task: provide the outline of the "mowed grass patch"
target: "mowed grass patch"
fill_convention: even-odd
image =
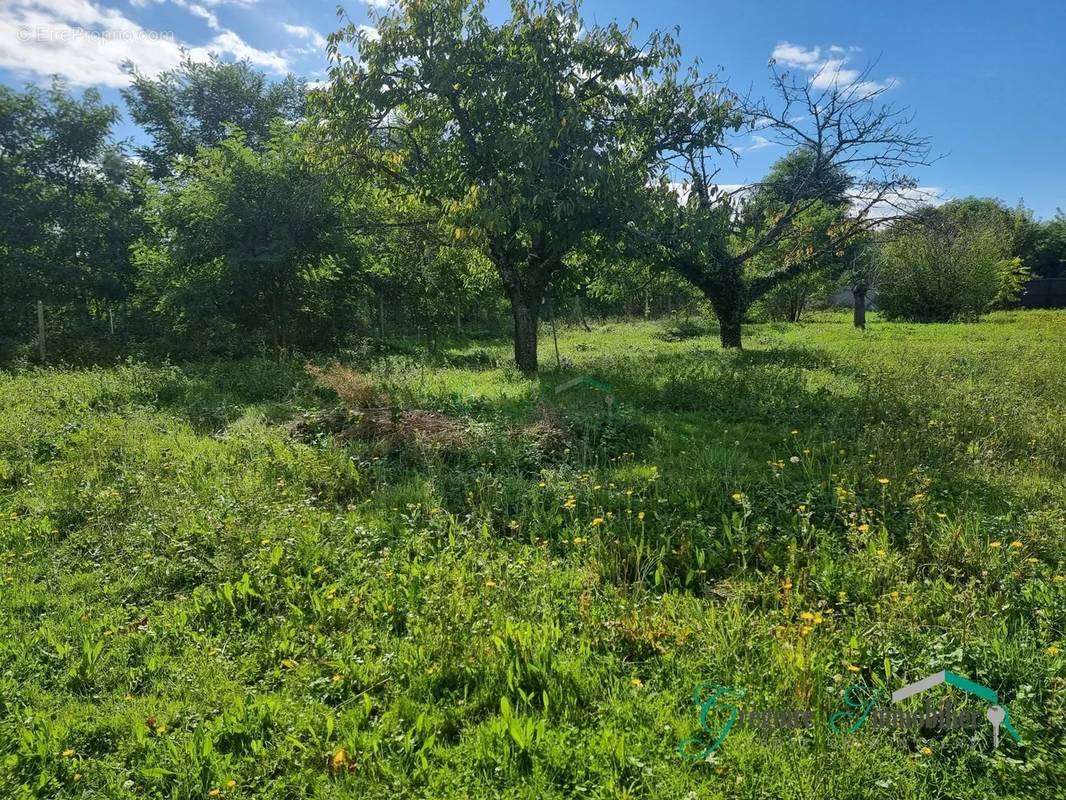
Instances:
[[[752,326],[745,352],[723,353],[712,336],[666,342],[661,323],[616,323],[559,330],[560,368],[549,336],[542,341],[543,375],[531,382],[510,369],[502,342],[454,342],[436,354],[344,359],[372,382],[393,414],[422,409],[455,419],[465,434],[438,446],[292,434],[291,420],[332,410],[341,402],[297,364],[279,366],[263,361],[6,374],[0,382],[0,797],[272,797],[1051,797],[1064,781],[1066,654],[1066,314],[1010,311],[973,325],[911,326],[873,322],[865,334],[833,314],[801,326]],[[852,682],[889,690],[945,668],[997,689],[1023,739],[992,750],[989,733],[862,730],[842,738],[824,724]],[[700,731],[691,691],[702,680],[743,689],[745,709],[812,708],[819,723],[793,733],[734,732],[707,763],[684,761],[676,745]],[[584,384],[556,389],[583,375],[610,389]]]

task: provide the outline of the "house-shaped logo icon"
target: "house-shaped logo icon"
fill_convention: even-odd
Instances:
[[[1011,723],[1007,708],[998,702],[998,695],[996,691],[949,671],[942,671],[930,675],[916,682],[909,684],[894,692],[891,699],[894,704],[916,695],[940,684],[945,683],[962,690],[991,704],[985,714],[993,728],[993,746],[998,748],[1000,727],[1004,727],[1015,742],[1020,742],[1020,737]]]

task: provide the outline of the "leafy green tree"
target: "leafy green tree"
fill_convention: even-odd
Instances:
[[[236,126],[244,132],[246,144],[253,149],[262,149],[270,139],[272,122],[279,118],[294,123],[306,114],[306,92],[304,83],[291,76],[273,83],[246,61],[224,62],[214,57],[205,62],[194,61],[187,55],[178,67],[153,77],[138,73],[131,65],[133,81],[122,93],[132,118],[152,137],[152,144],[139,148],[137,152],[157,179],[171,174],[175,157],[193,157],[198,148],[214,146],[227,137],[230,126]]]
[[[1019,254],[1035,276],[1043,278],[1066,278],[1066,214],[1060,209],[1052,219],[1038,223],[1034,223],[1031,238],[1026,241],[1020,250]]]
[[[117,108],[103,103],[98,92],[89,89],[80,98],[69,95],[64,84],[56,82],[48,89],[32,87],[21,93],[0,85],[0,299],[8,336],[25,336],[32,327],[32,312],[27,304],[37,300],[49,303],[54,324],[56,312],[64,312],[70,324],[83,329],[104,307],[125,300],[134,282],[127,246],[139,232],[141,193],[135,171],[109,136],[118,116]]]
[[[1018,257],[1012,255],[1013,241],[1011,231],[992,215],[969,213],[972,209],[963,203],[939,208],[927,208],[910,220],[902,221],[881,235],[878,259],[878,304],[886,318],[923,322],[940,322],[976,318],[995,307],[1016,297],[1028,275]]]
[[[195,335],[217,324],[238,335],[268,333],[275,359],[290,347],[292,330],[312,330],[319,321],[312,312],[331,285],[345,283],[354,267],[350,242],[352,215],[338,196],[330,173],[322,169],[300,133],[277,124],[264,150],[252,150],[241,131],[234,131],[216,147],[204,149],[185,168],[181,177],[168,180],[151,196],[150,219],[154,232],[136,247],[143,291],[156,310],[172,321],[179,333]]]
[[[678,52],[670,38],[653,33],[643,46],[633,42],[630,29],[584,25],[576,6],[567,2],[512,0],[510,18],[497,25],[489,21],[482,0],[401,0],[396,11],[378,20],[378,36],[371,38],[351,24],[331,37],[332,69],[325,109],[334,123],[334,144],[370,160],[380,172],[436,206],[457,240],[470,238],[482,248],[498,274],[513,311],[515,363],[527,374],[537,370],[537,336],[542,304],[569,257],[589,236],[610,230],[620,220],[619,204],[643,191],[662,128],[655,120],[670,114],[664,95],[649,103],[647,82],[657,70],[669,69]],[[340,54],[344,43],[357,47],[354,58]]]
[[[778,240],[753,257],[746,271],[755,276],[771,273],[795,253],[802,253],[807,266],[802,273],[773,287],[761,298],[760,305],[772,318],[798,323],[812,296],[830,293],[833,280],[843,272],[846,263],[843,252],[831,247],[833,230],[846,222],[851,179],[838,164],[819,171],[813,149],[802,145],[774,163],[768,175],[741,201],[737,228],[743,243],[755,243],[788,209],[789,204],[797,198],[811,205],[796,217],[789,231]]]
[[[719,320],[722,347],[741,347],[741,323],[752,304],[777,287],[825,268],[827,258],[844,259],[847,244],[893,216],[905,214],[904,204],[917,188],[905,171],[928,162],[928,141],[911,131],[909,118],[879,101],[886,87],[872,83],[867,70],[848,81],[820,73],[803,80],[774,70],[774,83],[780,102],[774,103],[716,97],[742,120],[775,143],[798,150],[795,157],[757,186],[723,192],[715,183],[717,157],[729,149],[722,139],[709,142],[702,136],[676,137],[678,146],[664,157],[664,172],[685,176],[682,193],[662,181],[656,189],[657,224],[651,226],[662,263],[687,279],[707,297]],[[744,210],[753,201],[756,214]]]

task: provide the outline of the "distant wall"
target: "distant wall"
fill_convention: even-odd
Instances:
[[[854,294],[850,288],[841,288],[831,295],[829,302],[831,306],[852,308],[854,305]],[[865,305],[868,310],[877,310],[877,289],[872,287],[867,291]]]
[[[1019,299],[1019,305],[1024,308],[1066,308],[1066,277],[1059,278],[1042,278],[1030,280],[1023,291]]]

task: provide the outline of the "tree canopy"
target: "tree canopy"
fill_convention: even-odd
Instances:
[[[319,168],[300,135],[277,123],[264,150],[252,150],[241,130],[235,129],[217,147],[205,149],[187,165],[180,179],[173,178],[153,193],[149,207],[153,233],[138,244],[137,251],[146,296],[179,329],[196,336],[211,333],[200,326],[213,319],[268,333],[275,358],[289,346],[294,319],[313,308],[315,292],[350,275],[347,217],[336,193],[331,174]]]
[[[291,76],[274,83],[247,61],[225,62],[213,57],[207,61],[196,61],[187,55],[178,67],[153,77],[138,73],[130,67],[134,80],[122,93],[132,117],[151,137],[153,143],[138,148],[137,152],[157,179],[170,175],[175,157],[195,155],[197,148],[214,146],[227,137],[230,126],[241,128],[249,148],[260,149],[269,141],[273,122],[278,118],[294,123],[305,115],[306,107],[305,83]]]
[[[363,157],[391,180],[433,203],[456,239],[475,238],[496,269],[513,311],[516,364],[527,373],[537,369],[536,339],[541,304],[568,257],[593,234],[609,232],[622,219],[621,207],[645,186],[664,128],[656,122],[671,109],[644,88],[657,72],[673,70],[678,48],[668,37],[653,33],[643,45],[633,42],[633,28],[584,25],[575,4],[513,0],[510,18],[498,25],[490,23],[481,0],[402,0],[397,12],[380,19],[376,38],[351,25],[332,38],[333,64],[328,106],[339,139],[359,139],[373,150]],[[356,47],[356,56],[341,55],[343,44]]]

